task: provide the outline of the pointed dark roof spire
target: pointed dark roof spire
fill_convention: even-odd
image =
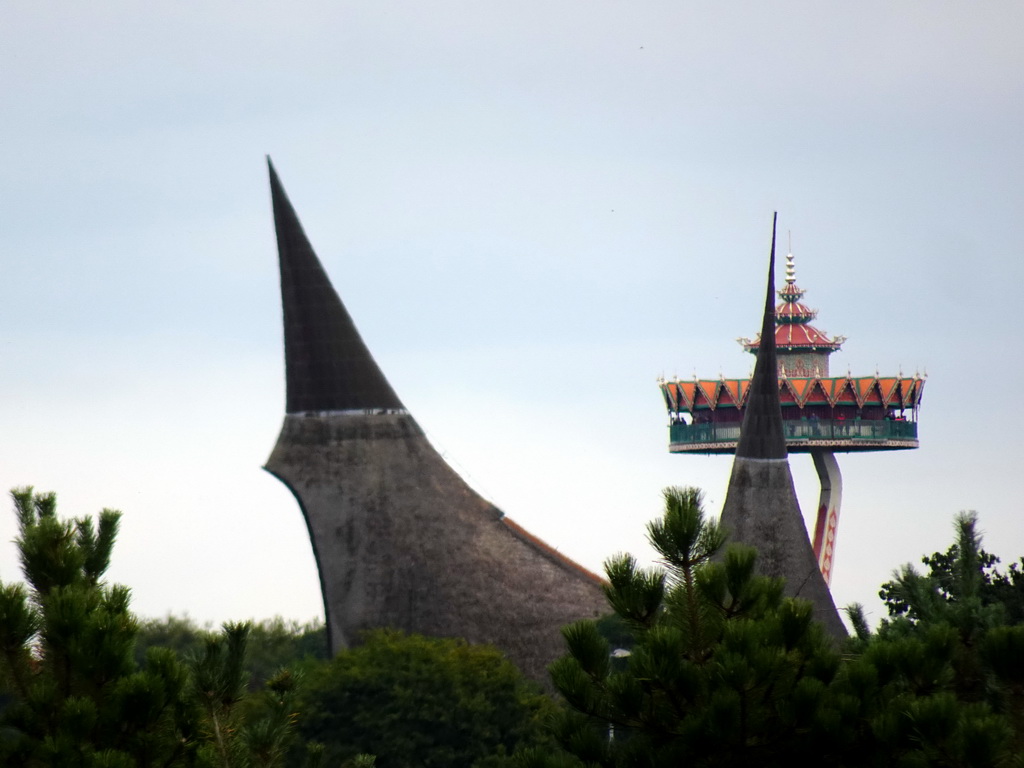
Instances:
[[[773,219],[773,236],[761,341],[720,522],[733,540],[758,548],[757,570],[764,575],[785,578],[785,595],[809,600],[813,606],[815,618],[823,623],[827,632],[836,638],[844,637],[846,632],[821,572],[810,542],[793,485],[784,436],[779,396],[774,327],[774,269],[776,215]]]
[[[363,410],[368,409],[402,409],[403,405],[364,344],[351,318],[331,284],[311,245],[268,157],[268,164],[280,264],[281,288],[284,319],[287,392],[286,412]]]
[[[774,278],[777,211],[773,217],[772,240],[766,299],[759,347],[736,453],[736,457],[753,458],[783,458],[787,456],[778,386],[778,374],[775,339],[775,286]]]

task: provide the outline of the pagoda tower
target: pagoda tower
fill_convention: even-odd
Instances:
[[[830,376],[830,357],[847,340],[841,336],[831,338],[812,324],[818,313],[801,302],[805,293],[797,284],[792,251],[787,255],[785,286],[777,292],[780,301],[774,308],[774,321],[753,339],[737,339],[745,350],[757,355],[768,338],[773,342],[784,439],[788,453],[810,453],[821,484],[812,547],[826,585],[831,582],[842,497],[842,479],[835,453],[902,450],[918,448],[918,416],[925,380],[921,375]],[[741,425],[750,400],[751,379],[697,379],[658,381],[669,413],[670,453],[736,454]]]
[[[286,412],[280,435],[265,468],[293,492],[307,524],[319,574],[332,654],[359,641],[361,631],[380,627],[496,645],[530,677],[545,683],[547,666],[565,652],[560,628],[576,620],[597,617],[607,610],[602,580],[532,535],[474,492],[434,449],[373,358],[315,254],[271,164],[269,174],[279,256],[284,325]]]

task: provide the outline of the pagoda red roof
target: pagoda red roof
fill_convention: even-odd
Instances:
[[[775,334],[777,347],[807,347],[837,349],[841,346],[841,341],[829,339],[824,333],[812,326],[805,324],[792,324],[788,323],[777,326]]]
[[[807,322],[815,318],[817,314],[817,310],[811,309],[805,305],[797,301],[785,301],[776,306],[776,323],[800,323]]]
[[[844,337],[829,338],[825,333],[809,324],[817,316],[817,311],[800,302],[805,292],[796,285],[792,254],[787,255],[787,276],[785,286],[777,292],[782,301],[775,308],[775,341],[777,350],[782,353],[798,351],[825,351],[830,353],[839,349],[844,341]],[[744,338],[739,340],[747,351],[756,353],[760,345],[760,333],[753,340]]]
[[[781,351],[801,350],[822,350],[837,351],[845,340],[843,337],[830,338],[820,330],[808,324],[784,323],[777,326],[775,332],[776,347]],[[760,335],[752,339],[740,339],[740,343],[749,351],[755,353],[760,345]]]

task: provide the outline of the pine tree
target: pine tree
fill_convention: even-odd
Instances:
[[[219,635],[205,635],[202,649],[187,660],[191,673],[191,690],[201,712],[201,730],[204,740],[198,751],[202,764],[222,768],[279,768],[284,765],[294,738],[296,719],[296,696],[300,675],[287,669],[279,669],[257,694],[247,694],[247,685],[251,675],[247,667],[247,651],[252,625],[247,623],[226,623]],[[311,744],[307,751],[309,764],[314,765],[322,750]]]
[[[0,679],[8,699],[2,714],[3,729],[0,733],[0,765],[102,768],[161,766],[188,762],[194,743],[194,719],[184,696],[189,673],[171,652],[151,649],[145,669],[138,669],[132,655],[137,622],[129,610],[129,589],[103,582],[119,526],[119,512],[103,510],[96,521],[86,517],[69,521],[58,519],[54,494],[36,495],[28,488],[12,492],[19,523],[18,545],[26,584],[0,584]]]
[[[1011,563],[1005,571],[999,568],[1000,558],[979,547],[978,551],[971,559],[978,583],[970,582],[971,587],[977,587],[977,595],[985,605],[999,603],[1003,605],[1008,623],[1024,623],[1024,573],[1021,569],[1024,559]],[[943,600],[950,602],[958,600],[961,596],[961,581],[962,559],[959,538],[944,552],[938,552],[922,557],[922,563],[928,568],[927,575]],[[889,615],[893,617],[906,614],[912,607],[901,597],[907,586],[900,581],[898,572],[894,580],[884,583],[878,595],[886,604]],[[963,511],[958,518],[976,520],[976,513]]]
[[[168,648],[149,647],[140,666],[134,655],[139,623],[129,609],[129,589],[104,582],[118,528],[120,513],[104,509],[97,518],[59,519],[54,494],[35,494],[28,488],[12,492],[19,523],[18,545],[26,584],[0,584],[0,765],[21,768],[280,768],[294,739],[296,676],[284,669],[271,677],[260,694],[246,696],[248,678],[246,650],[251,624],[226,624],[220,634],[207,634],[202,649],[184,661]],[[310,745],[307,764],[316,765],[322,750]]]
[[[734,544],[723,550],[727,534],[703,512],[701,493],[694,488],[669,488],[664,491],[664,517],[648,526],[649,537],[665,568],[642,569],[631,556],[621,555],[606,562],[607,594],[612,609],[630,628],[634,645],[621,664],[593,621],[578,622],[564,629],[569,654],[552,666],[552,680],[569,705],[556,720],[555,733],[565,752],[551,755],[537,751],[523,755],[526,766],[790,765],[823,757],[830,724],[824,716],[826,693],[840,660],[820,626],[812,622],[809,602],[783,598],[781,580],[755,575],[756,551]]]
[[[609,602],[618,620],[629,628],[632,652],[622,663],[593,621],[577,623],[564,631],[570,653],[552,667],[552,678],[568,704],[553,723],[562,752],[526,751],[519,756],[525,768],[600,766],[778,766],[822,762],[834,767],[975,768],[1024,767],[1024,625],[1016,617],[1012,600],[993,599],[992,567],[997,560],[983,551],[975,514],[956,517],[957,537],[938,573],[923,575],[906,565],[883,590],[897,610],[872,633],[859,606],[848,609],[855,632],[839,657],[811,618],[807,604],[781,598],[780,583],[754,575],[755,551],[732,546],[721,553],[725,535],[701,510],[700,493],[692,489],[667,489],[665,517],[649,526],[649,538],[664,562],[664,569],[642,569],[628,556],[615,557],[606,564]]]
[[[882,589],[896,615],[881,622],[876,634],[869,631],[860,606],[851,606],[850,615],[857,632],[854,648],[857,652],[838,677],[834,692],[848,705],[845,715],[859,724],[860,745],[870,744],[871,752],[886,756],[891,765],[986,766],[1021,764],[1024,753],[1024,625],[1013,622],[1004,602],[991,599],[989,569],[997,560],[983,551],[975,513],[962,513],[955,518],[956,539],[939,574],[923,575],[905,564]]]

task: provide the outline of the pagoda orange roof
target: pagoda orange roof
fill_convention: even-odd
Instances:
[[[904,377],[900,375],[883,377],[878,376],[860,377],[787,377],[779,379],[780,398],[783,407],[832,406],[874,406],[897,409],[916,408],[920,403],[926,379],[918,375]],[[675,412],[705,410],[742,409],[751,379],[695,379],[688,381],[662,381],[660,385],[670,410]]]
[[[796,401],[801,407],[806,403],[807,397],[814,387],[812,386],[816,383],[814,379],[806,378],[795,378],[793,379],[786,379],[786,382],[795,395]]]

